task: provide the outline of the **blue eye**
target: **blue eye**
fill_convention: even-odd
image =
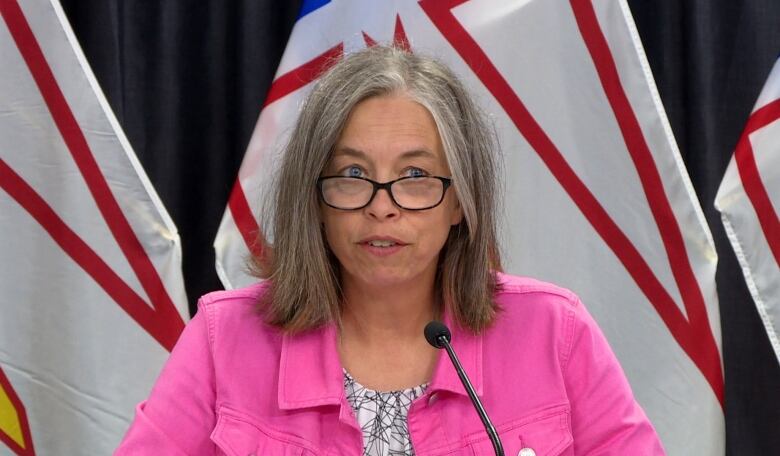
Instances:
[[[363,171],[360,167],[353,165],[348,167],[343,170],[343,174],[348,177],[363,177]]]
[[[406,170],[406,175],[409,177],[424,177],[429,175],[430,174],[420,168],[415,167],[411,167]]]

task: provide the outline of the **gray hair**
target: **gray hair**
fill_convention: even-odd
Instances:
[[[270,278],[271,286],[263,300],[267,321],[290,332],[304,331],[332,321],[340,322],[341,293],[338,261],[328,247],[321,226],[319,199],[316,182],[325,168],[353,107],[369,97],[402,93],[426,108],[435,120],[452,176],[454,189],[464,215],[464,220],[452,228],[440,255],[435,287],[437,295],[461,326],[479,332],[493,321],[497,308],[493,298],[497,285],[494,271],[501,269],[496,233],[498,162],[493,135],[481,112],[461,83],[449,68],[436,60],[394,47],[374,46],[350,55],[333,65],[320,79],[306,100],[283,154],[273,199],[271,230],[273,235],[272,254],[266,258],[253,258],[253,270],[260,276]]]

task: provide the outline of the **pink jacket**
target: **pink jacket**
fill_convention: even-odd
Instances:
[[[198,312],[184,331],[148,399],[137,407],[135,419],[115,455],[362,455],[362,435],[345,395],[342,371],[337,352],[335,326],[331,325],[300,335],[288,336],[262,322],[255,303],[265,287],[260,284],[245,289],[211,293],[200,299]],[[506,454],[514,456],[527,447],[523,455],[660,455],[664,453],[654,429],[634,399],[626,379],[604,337],[577,297],[567,290],[530,279],[501,275],[502,289],[496,298],[502,310],[494,326],[477,336],[462,330],[445,319],[452,330],[452,343],[500,435]],[[427,392],[413,403],[407,417],[411,440],[417,456],[494,454],[482,425],[445,352],[441,353]]]

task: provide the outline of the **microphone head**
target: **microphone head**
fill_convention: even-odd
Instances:
[[[451,339],[451,333],[447,326],[438,321],[431,321],[425,326],[424,333],[425,337],[429,344],[436,348],[440,349],[444,347],[440,339],[443,336],[448,343]]]

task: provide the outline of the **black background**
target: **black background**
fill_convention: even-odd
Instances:
[[[242,157],[299,9],[300,1],[242,0],[174,1],[60,0],[90,64],[135,151],[180,232],[183,245],[183,270],[190,304],[203,293],[222,287],[216,276],[212,244]],[[719,259],[717,279],[721,313],[725,372],[725,406],[728,455],[780,455],[780,370],[712,201],[749,113],[780,50],[780,0],[628,0],[665,107],[690,176],[716,242]]]

